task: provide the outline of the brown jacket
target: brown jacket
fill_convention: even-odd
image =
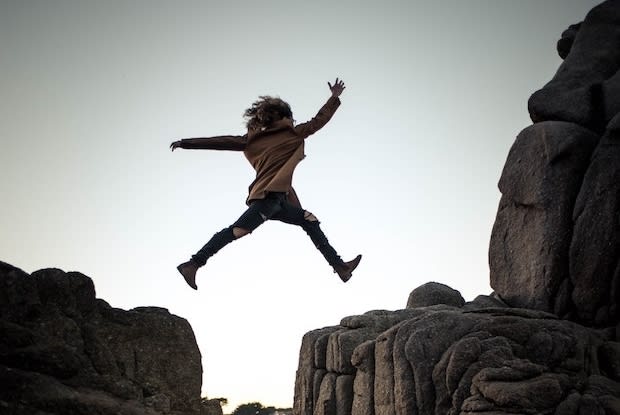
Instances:
[[[259,130],[250,130],[244,136],[223,136],[183,139],[180,147],[186,149],[206,149],[244,151],[245,156],[256,171],[256,177],[249,187],[248,205],[252,200],[265,198],[268,192],[282,192],[287,193],[288,202],[300,207],[300,203],[292,186],[292,177],[297,164],[305,157],[304,150],[304,139],[318,131],[330,120],[340,104],[339,98],[331,96],[311,121],[294,126],[286,119],[277,122],[267,129]]]

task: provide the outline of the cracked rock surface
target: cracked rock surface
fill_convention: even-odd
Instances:
[[[128,414],[198,414],[202,374],[201,357],[192,329],[186,320],[171,314],[165,308],[143,307],[127,311],[110,307],[105,301],[96,298],[92,280],[79,272],[64,272],[58,269],[44,269],[30,274],[0,261],[0,390],[0,413],[23,414]]]

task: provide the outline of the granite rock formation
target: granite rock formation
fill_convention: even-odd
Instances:
[[[0,386],[0,413],[15,414],[129,415],[200,414],[201,357],[192,329],[187,321],[171,314],[167,310],[154,307],[142,307],[127,311],[113,308],[104,301],[96,298],[92,280],[80,273],[47,268],[30,274],[0,261]]]
[[[554,313],[563,318],[601,327],[614,324],[620,318],[620,226],[618,213],[620,208],[620,51],[620,5],[618,1],[609,0],[592,9],[582,24],[573,26],[563,35],[563,39],[574,38],[569,48],[565,43],[560,53],[567,55],[553,79],[529,99],[529,110],[534,124],[521,133],[511,149],[499,183],[502,196],[491,238],[489,254],[491,287],[511,306],[531,308]]]
[[[483,296],[460,307],[440,304],[394,311],[372,311],[363,315],[344,318],[339,325],[311,331],[303,337],[296,381],[294,413],[301,415],[485,414],[490,415],[529,414],[555,414],[562,415],[593,414],[620,415],[620,340],[614,328],[593,329],[542,311],[502,306],[496,298]]]
[[[620,415],[620,187],[620,0],[608,0],[591,10],[583,22],[568,27],[556,45],[563,62],[554,78],[528,100],[532,124],[521,132],[511,148],[498,185],[502,194],[490,241],[489,254],[491,293],[466,303],[457,291],[437,283],[428,283],[411,292],[405,309],[394,311],[379,310],[342,319],[339,325],[314,330],[303,336],[295,387],[294,415],[474,415],[550,414],[559,415]]]

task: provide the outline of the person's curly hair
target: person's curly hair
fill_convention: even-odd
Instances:
[[[257,129],[269,127],[275,122],[284,118],[292,118],[292,112],[289,104],[281,99],[276,97],[266,96],[259,96],[259,99],[253,103],[251,107],[245,110],[244,116],[247,120],[246,125],[248,129]]]

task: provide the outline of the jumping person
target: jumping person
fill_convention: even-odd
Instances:
[[[361,255],[348,262],[344,262],[328,241],[321,229],[317,217],[311,213],[303,209],[292,186],[292,176],[297,165],[304,157],[304,139],[321,129],[331,118],[341,103],[339,97],[345,89],[344,82],[336,78],[334,85],[328,82],[331,95],[315,117],[308,122],[295,125],[289,104],[278,98],[263,95],[244,112],[244,116],[247,120],[247,134],[240,136],[219,136],[204,138],[190,138],[173,142],[170,147],[173,152],[176,148],[191,149],[202,149],[242,151],[256,172],[256,178],[249,187],[249,195],[246,201],[248,208],[232,225],[218,232],[188,261],[176,267],[189,286],[197,290],[195,280],[197,271],[213,255],[229,243],[250,233],[267,220],[271,219],[290,224],[301,226],[343,282],[348,282],[361,259]]]

